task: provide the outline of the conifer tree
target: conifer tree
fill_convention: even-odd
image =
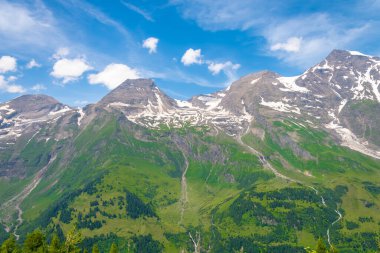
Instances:
[[[110,253],[118,253],[119,252],[117,247],[115,243],[112,243],[110,250]]]
[[[33,231],[34,232],[28,234],[24,243],[24,251],[22,251],[26,253],[35,252],[47,252],[45,236],[40,229],[37,229]]]
[[[2,243],[0,251],[2,253],[12,253],[16,248],[17,247],[16,242],[15,236],[12,233],[9,238]]]
[[[317,243],[316,253],[327,253],[327,249],[326,246],[321,238],[320,237]]]
[[[100,253],[99,249],[97,244],[95,242],[94,246],[93,244],[92,253]]]
[[[80,250],[78,246],[82,241],[82,237],[81,233],[77,231],[76,227],[68,233],[66,237],[65,245],[65,249],[64,249],[66,253],[71,253],[80,252]]]
[[[49,247],[49,252],[52,253],[60,253],[61,251],[61,243],[59,238],[57,234],[56,233],[54,234]]]

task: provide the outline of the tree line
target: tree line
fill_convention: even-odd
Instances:
[[[16,241],[16,237],[12,234],[10,235],[8,239],[3,242],[0,249],[0,253],[64,253],[88,253],[87,249],[82,249],[80,245],[83,239],[81,233],[75,229],[74,229],[67,234],[62,242],[57,234],[53,235],[51,240],[48,242],[44,233],[39,229],[37,229],[32,232],[27,234],[25,241],[21,245]],[[109,250],[110,253],[119,253],[118,246],[113,242]],[[100,253],[99,246],[95,243],[92,247],[92,253]]]

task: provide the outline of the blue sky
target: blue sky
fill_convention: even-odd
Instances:
[[[226,86],[243,75],[262,70],[271,70],[286,76],[297,75],[322,60],[333,48],[354,50],[373,55],[380,56],[380,0],[333,0],[329,1],[307,0],[241,0],[229,1],[207,0],[111,0],[48,0],[12,1],[0,0],[0,103],[26,93],[41,93],[50,95],[71,106],[80,106],[97,101],[124,79],[142,77],[153,78],[161,89],[174,98],[185,99],[197,94],[214,92]]]

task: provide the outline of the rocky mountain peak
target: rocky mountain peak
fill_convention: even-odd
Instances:
[[[7,103],[9,107],[16,111],[18,113],[39,112],[43,112],[41,111],[47,112],[59,109],[64,106],[61,103],[52,97],[45,95],[39,94],[37,95],[23,95],[19,97],[14,99]]]
[[[121,84],[100,100],[102,101],[97,104],[103,107],[108,107],[117,108],[121,109],[128,114],[133,114],[138,113],[147,109],[153,112],[159,112],[165,111],[172,107],[176,104],[174,100],[165,95],[155,84],[153,80],[149,79],[128,79]]]
[[[362,100],[367,99],[380,101],[379,85],[380,81],[380,58],[366,55],[356,51],[334,50],[322,61],[301,75],[299,82],[303,83],[314,94],[321,96],[333,98],[353,100]]]

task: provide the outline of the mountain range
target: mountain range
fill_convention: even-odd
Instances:
[[[47,95],[24,95],[0,105],[0,219],[4,228],[0,235],[4,240],[9,232],[21,239],[36,226],[62,235],[76,225],[85,236],[84,247],[95,241],[105,248],[115,241],[127,252],[141,252],[139,244],[152,245],[151,252],[305,252],[304,247],[313,244],[320,237],[343,252],[374,252],[377,248],[380,201],[380,58],[366,55],[354,51],[334,50],[321,62],[298,76],[284,77],[268,70],[247,75],[234,82],[226,89],[210,94],[196,96],[187,101],[173,99],[165,94],[149,79],[126,80],[98,102],[78,109],[65,105]]]

